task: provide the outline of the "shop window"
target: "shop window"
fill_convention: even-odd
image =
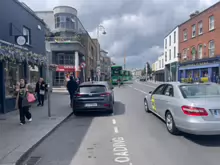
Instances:
[[[6,98],[16,97],[15,92],[16,85],[18,81],[22,78],[24,78],[24,66],[22,65],[15,64],[10,62],[6,62],[5,64],[4,62],[4,72],[5,78],[4,76],[5,88],[5,94]]]
[[[215,45],[214,40],[211,40],[209,43],[209,57],[214,57],[215,53]]]
[[[40,77],[40,72],[38,66],[37,66],[33,65],[35,66],[29,66],[30,74],[30,83],[32,84],[36,84]]]
[[[202,59],[203,55],[203,50],[202,52],[203,48],[203,45],[201,43],[198,47],[198,58],[201,59]]]

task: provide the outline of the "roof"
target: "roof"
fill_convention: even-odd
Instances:
[[[180,24],[179,26],[181,26],[186,23],[190,21],[191,20],[192,20],[197,17],[206,12],[210,9],[218,5],[220,5],[220,1],[216,3],[208,8],[207,8],[195,16],[191,18],[190,18],[186,21]]]
[[[174,28],[166,35],[165,35],[164,39],[168,37],[175,29],[179,27],[179,25],[176,25],[178,26],[174,26],[176,27]]]
[[[110,66],[113,67],[123,67],[119,65],[112,65],[114,66]]]
[[[34,11],[28,6],[23,2],[19,2],[18,0],[12,0],[19,5],[25,10],[39,21],[44,25],[46,26],[46,23],[36,15]]]

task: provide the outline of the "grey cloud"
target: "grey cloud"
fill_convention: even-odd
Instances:
[[[103,48],[109,51],[109,55],[119,64],[123,64],[123,57],[125,53],[127,57],[127,67],[143,67],[145,61],[154,62],[163,50],[163,38],[177,25],[189,18],[189,14],[194,11],[203,9],[218,1],[216,0],[22,0],[35,9],[37,8],[42,10],[46,9],[51,9],[56,5],[69,5],[77,8],[81,20],[85,28],[90,32],[95,31],[95,29],[99,24],[103,24],[106,28],[107,34],[106,36],[100,36],[100,41]]]

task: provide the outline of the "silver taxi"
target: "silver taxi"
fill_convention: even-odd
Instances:
[[[212,83],[208,83],[188,84],[176,82],[171,82],[169,83],[164,83],[160,85],[153,91],[148,94],[144,99],[145,111],[148,112],[152,112],[158,116],[165,121],[167,129],[171,134],[177,134],[181,132],[184,132],[197,135],[220,135],[220,85]]]

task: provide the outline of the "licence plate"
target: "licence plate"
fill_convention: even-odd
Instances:
[[[89,104],[85,104],[85,107],[93,107],[97,106],[97,103],[93,103]]]

